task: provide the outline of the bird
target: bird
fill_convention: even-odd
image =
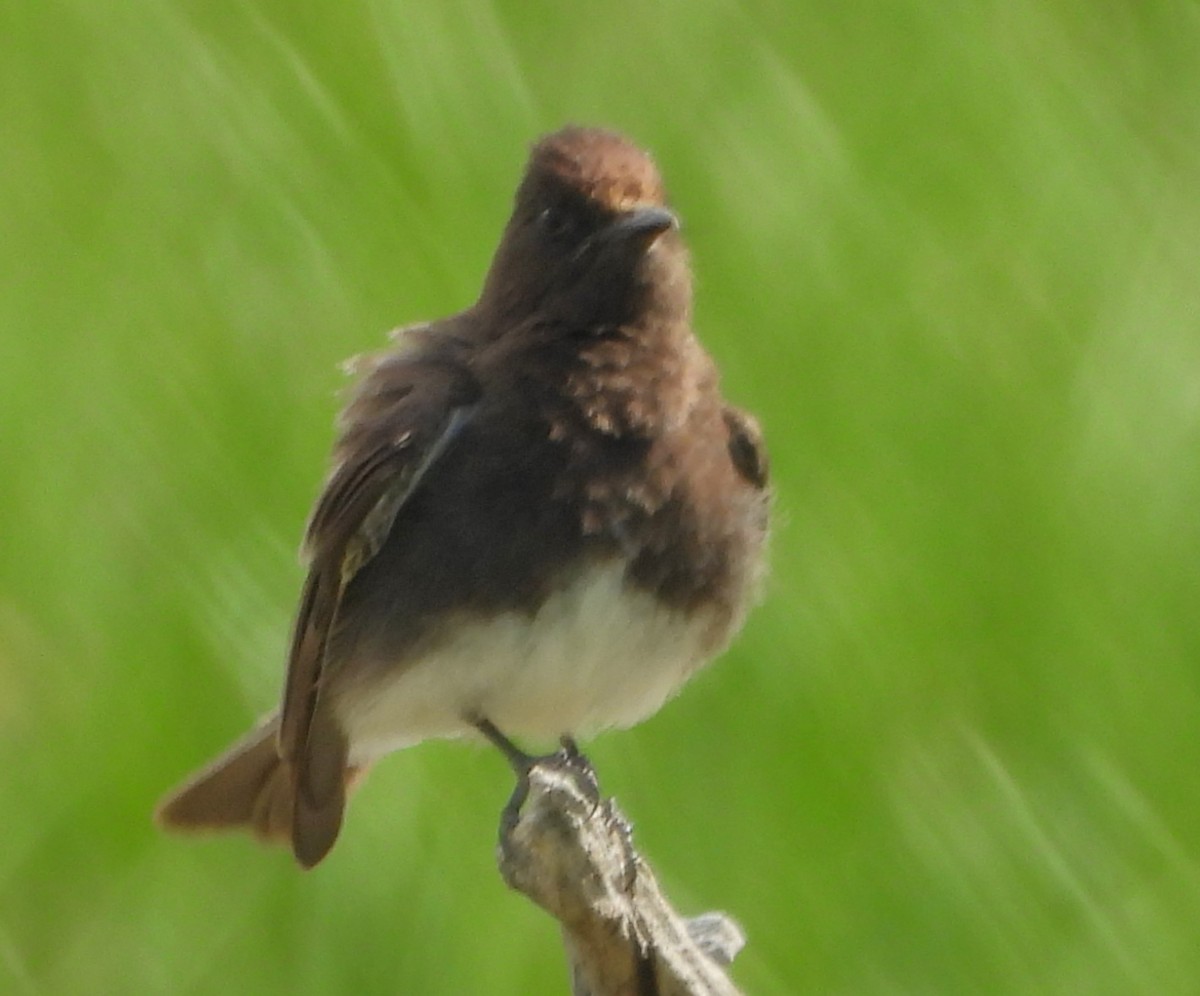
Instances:
[[[308,522],[301,552],[306,571],[289,648],[281,705],[238,742],[168,795],[155,812],[160,825],[170,831],[248,829],[261,840],[288,846],[306,870],[325,858],[340,833],[350,787],[382,755],[435,738],[549,738],[629,727],[650,716],[732,641],[763,586],[771,500],[767,452],[758,420],[723,399],[716,365],[692,330],[693,287],[689,255],[654,159],[624,135],[602,128],[567,125],[533,143],[507,222],[474,305],[449,317],[400,329],[387,349],[355,360],[328,475]]]

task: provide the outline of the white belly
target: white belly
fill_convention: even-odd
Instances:
[[[649,595],[625,587],[622,563],[598,567],[546,601],[535,616],[509,612],[485,622],[465,621],[416,661],[396,669],[396,676],[344,690],[337,711],[351,742],[351,764],[364,764],[386,753],[431,738],[459,736],[473,731],[465,717],[485,716],[507,735],[542,739],[633,724],[655,712],[715,650],[711,618],[666,611]]]

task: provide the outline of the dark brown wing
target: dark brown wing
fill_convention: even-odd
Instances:
[[[769,474],[769,462],[762,431],[756,419],[750,414],[727,404],[722,413],[729,433],[728,448],[733,465],[743,477],[757,488],[765,488]]]
[[[292,844],[301,863],[311,866],[329,849],[340,825],[347,749],[344,733],[320,703],[329,636],[335,627],[342,595],[351,578],[379,551],[405,501],[420,485],[422,478],[459,433],[479,392],[464,362],[443,351],[394,354],[378,362],[357,389],[341,419],[343,431],[335,451],[335,465],[311,516],[303,549],[310,566],[295,620],[277,742],[280,756],[291,763],[296,793]]]
[[[281,756],[292,759],[302,746],[315,703],[326,642],[345,586],[379,550],[405,500],[417,487],[424,474],[461,428],[467,409],[460,406],[414,412],[414,405],[407,403],[388,415],[397,431],[392,440],[362,455],[349,454],[331,476],[313,514],[306,543],[310,566],[294,629],[280,728]]]

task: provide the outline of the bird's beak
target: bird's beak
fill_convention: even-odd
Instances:
[[[678,228],[679,223],[675,214],[666,208],[655,206],[646,206],[632,209],[625,212],[614,221],[609,230],[611,234],[617,237],[643,241],[647,244],[668,230]]]

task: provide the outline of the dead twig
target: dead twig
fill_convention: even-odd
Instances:
[[[739,992],[723,970],[745,943],[739,926],[724,914],[710,913],[686,921],[667,903],[648,864],[633,849],[629,826],[612,801],[599,799],[592,772],[581,757],[561,753],[552,758],[540,759],[530,768],[502,820],[499,854],[500,873],[510,887],[525,894],[559,921],[570,966],[574,996],[735,996]]]

